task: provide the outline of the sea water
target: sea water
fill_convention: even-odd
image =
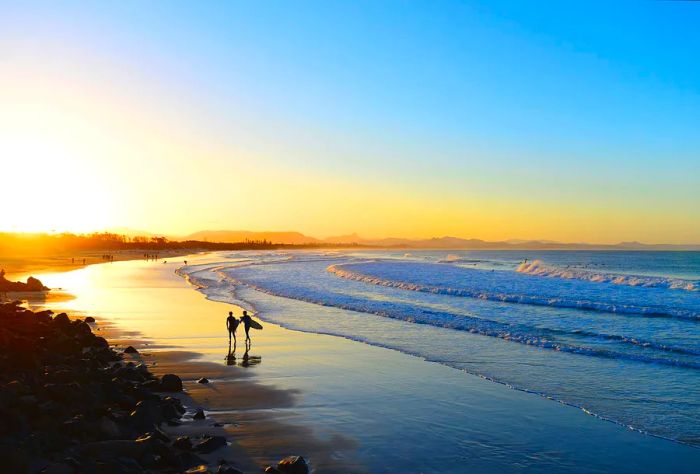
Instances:
[[[238,303],[258,313],[263,318],[292,329],[335,335],[419,356],[511,387],[579,408],[592,416],[679,443],[700,447],[700,252],[486,251],[396,251],[313,251],[223,252],[215,263],[186,266],[180,271],[212,299]],[[376,315],[394,322],[390,325],[376,324]],[[278,298],[285,298],[284,312],[279,310]]]

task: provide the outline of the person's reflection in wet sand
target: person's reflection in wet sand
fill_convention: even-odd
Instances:
[[[244,367],[248,367],[260,364],[262,360],[261,356],[249,355],[249,348],[248,346],[242,358],[242,360],[239,366]]]
[[[235,365],[236,359],[235,352],[236,348],[236,344],[234,339],[233,346],[232,348],[232,342],[230,338],[229,340],[228,352],[225,359],[228,366]]]

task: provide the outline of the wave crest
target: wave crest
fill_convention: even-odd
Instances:
[[[577,268],[564,268],[548,265],[540,260],[533,260],[533,261],[520,264],[516,270],[519,273],[537,276],[568,279],[582,280],[597,283],[608,283],[631,286],[638,286],[652,288],[658,288],[677,289],[689,291],[698,291],[698,282],[681,279],[677,279],[651,276],[630,275],[600,272],[596,272]]]
[[[349,270],[347,267],[354,264],[334,264],[327,267],[327,271],[342,278],[383,286],[421,292],[473,298],[500,302],[575,309],[652,317],[669,317],[694,320],[700,320],[700,314],[694,311],[678,308],[660,308],[630,304],[618,304],[607,302],[565,298],[559,297],[545,297],[533,294],[502,293],[464,287],[452,287],[393,280]]]

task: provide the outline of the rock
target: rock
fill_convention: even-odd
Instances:
[[[147,465],[152,466],[158,464],[158,458],[168,454],[170,450],[169,449],[164,442],[149,433],[140,437],[135,440],[135,443],[143,447],[143,451],[147,456],[147,458],[142,458],[141,462]]]
[[[31,462],[33,461],[27,453],[22,449],[3,446],[3,470],[7,472],[34,472],[30,467]]]
[[[267,466],[264,471],[265,473],[270,474],[280,474],[280,471],[276,468],[272,466]]]
[[[197,381],[197,383],[204,384],[208,384],[209,382],[209,380],[207,378],[203,377]]]
[[[181,452],[178,457],[180,464],[186,468],[190,468],[201,465],[207,463],[202,458],[191,452]]]
[[[67,464],[76,470],[80,470],[82,466],[80,462],[74,458],[72,457],[66,457],[63,462]]]
[[[306,462],[303,457],[299,456],[288,456],[280,461],[277,466],[277,470],[282,473],[287,474],[308,474],[309,470],[308,466]]]
[[[109,349],[109,343],[104,338],[97,336],[99,337],[95,337],[92,341],[92,346],[95,347],[100,348]]]
[[[68,317],[66,313],[61,313],[59,314],[53,318],[53,322],[56,324],[63,325],[67,325],[70,323],[70,319]]]
[[[161,382],[158,380],[147,380],[141,384],[141,387],[145,389],[155,391],[159,391],[161,388]]]
[[[135,427],[142,430],[149,430],[162,421],[162,414],[161,409],[158,403],[152,400],[142,400],[136,404],[135,410],[130,414],[130,418]]]
[[[211,437],[206,437],[203,441],[194,446],[194,450],[200,453],[208,454],[220,448],[227,446],[227,443],[225,438],[221,436],[209,436]]]
[[[216,472],[218,474],[243,474],[243,472],[233,467],[224,465],[219,465],[219,466]]]
[[[95,323],[95,318],[91,316],[89,316],[84,319],[85,323]]]
[[[50,289],[46,287],[42,284],[42,282],[36,278],[30,276],[27,280],[26,285],[26,291],[46,291]]]
[[[15,396],[27,395],[31,393],[31,389],[27,385],[23,383],[18,380],[13,380],[5,385],[5,390],[7,390]]]
[[[144,468],[134,459],[126,457],[121,457],[117,459],[108,463],[109,468],[105,470],[108,472],[131,473],[140,473],[144,471]]]
[[[148,433],[150,435],[156,439],[157,439],[165,443],[170,443],[171,441],[170,437],[164,432],[157,428],[152,432]]]
[[[157,427],[162,423],[179,419],[186,412],[179,399],[156,394],[150,389],[181,391],[183,387],[180,378],[171,374],[157,380],[140,361],[127,363],[128,358],[112,349],[106,340],[92,334],[94,318],[74,319],[64,313],[54,316],[50,311],[34,312],[23,307],[18,303],[0,304],[0,454],[0,472],[51,472],[55,474],[93,472],[105,474],[155,472],[179,473],[207,462],[195,454],[190,439],[173,441]],[[197,439],[202,454],[226,444],[224,439]]]
[[[182,391],[182,383],[181,379],[177,375],[171,374],[165,374],[161,379],[161,385],[160,390],[168,392],[177,392]]]
[[[86,443],[80,447],[80,454],[87,457],[97,459],[113,459],[119,457],[134,459],[138,458],[144,453],[145,445],[136,443],[130,440],[110,440],[108,441],[102,441]]]
[[[132,346],[128,346],[124,351],[124,353],[133,354],[137,354],[139,353],[137,349],[136,349]]]
[[[73,467],[66,463],[55,463],[46,467],[42,472],[45,474],[73,474],[75,471]]]
[[[161,405],[161,412],[164,420],[169,421],[176,421],[180,419],[181,415],[178,409],[173,404],[165,404]]]
[[[163,399],[163,402],[171,405],[175,407],[178,412],[182,415],[186,412],[186,410],[183,406],[181,401],[179,399],[169,396],[168,396]]]
[[[188,451],[192,450],[192,443],[189,437],[187,436],[181,436],[183,437],[178,437],[173,443],[173,447],[184,451]]]
[[[6,279],[4,273],[0,273],[0,292],[18,291],[22,292],[26,291],[30,292],[43,291],[48,291],[49,289],[42,284],[39,280],[33,277],[29,277],[26,283],[18,282],[13,282]]]
[[[201,464],[201,465],[191,468],[184,472],[187,474],[205,474],[209,472],[206,464]]]
[[[106,438],[111,439],[118,439],[122,436],[122,431],[119,427],[115,421],[103,415],[97,423],[97,428],[102,435]]]
[[[202,420],[206,418],[206,416],[201,408],[196,411],[197,412],[193,415],[193,419],[196,420]]]

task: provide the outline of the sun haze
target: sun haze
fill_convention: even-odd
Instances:
[[[449,235],[487,239],[534,238],[607,243],[628,240],[675,243],[700,243],[700,66],[698,62],[700,9],[674,2],[558,3],[537,9],[520,2],[453,2],[438,11],[428,2],[304,2],[289,10],[283,2],[128,2],[91,3],[17,2],[2,5],[0,19],[0,143],[3,200],[14,203],[4,209],[0,231],[85,231],[124,227],[181,235],[204,229],[296,230],[319,237],[355,232],[368,237],[397,236],[415,238]]]

